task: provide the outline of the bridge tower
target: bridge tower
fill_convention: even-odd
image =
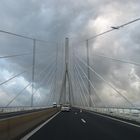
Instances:
[[[71,95],[73,90],[72,89],[71,79],[69,73],[69,38],[65,38],[65,68],[63,80],[61,89],[60,93],[60,97],[59,102],[61,104],[71,104],[72,102]]]

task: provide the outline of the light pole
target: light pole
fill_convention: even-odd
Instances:
[[[33,107],[33,103],[34,89],[34,85],[35,71],[35,61],[36,47],[36,39],[33,39],[33,59],[32,66],[33,64],[32,69],[32,89],[31,102],[31,107]]]
[[[89,106],[90,108],[92,104],[91,103],[91,89],[90,80],[91,82],[90,76],[90,72],[89,65],[90,67],[89,54],[89,40],[86,40],[86,44],[87,54],[87,64],[88,68],[87,66],[88,80],[89,78],[88,82],[88,86],[89,98]]]

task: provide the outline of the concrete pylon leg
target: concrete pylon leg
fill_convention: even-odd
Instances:
[[[72,86],[71,88],[72,84],[69,82],[71,82],[70,79],[69,74],[68,70],[69,71],[68,67],[69,61],[69,40],[67,37],[65,40],[65,67],[64,78],[62,84],[60,96],[60,98],[59,102],[63,104],[67,104],[65,103],[71,104],[71,94]]]

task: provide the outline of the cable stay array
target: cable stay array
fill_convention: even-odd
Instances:
[[[122,63],[126,63],[131,65],[140,66],[140,63],[138,63],[131,61],[124,60],[110,57],[104,55],[98,54],[97,53],[93,55],[104,58],[111,60],[116,61]],[[105,60],[106,59],[104,59],[104,60]]]
[[[106,80],[92,68],[90,67],[92,66],[89,66],[77,57],[80,62],[84,64],[84,65],[90,69],[90,71],[91,71],[96,74],[97,78],[98,77],[103,81],[110,87],[115,91],[117,92],[115,93],[118,93],[121,97],[125,99],[125,101],[131,105],[133,107],[135,107],[135,105],[125,96],[119,91],[117,91],[119,90],[115,88],[111,83]]]
[[[137,66],[139,69],[140,63],[124,59],[107,56],[105,54],[97,53],[91,54],[89,46],[89,41],[99,37],[107,34],[113,31],[118,31],[126,26],[134,24],[136,22],[140,21],[140,18],[138,18],[133,20],[117,26],[113,26],[109,29],[105,31],[85,39],[80,42],[85,42],[85,50],[77,47],[78,46],[69,47],[69,41],[67,37],[66,39],[65,46],[61,45],[57,42],[47,41],[20,34],[15,33],[2,30],[0,32],[2,35],[5,34],[19,38],[23,38],[31,41],[31,47],[32,51],[27,52],[28,48],[22,52],[18,53],[7,53],[0,56],[0,64],[3,62],[7,63],[16,63],[16,61],[19,61],[18,65],[21,71],[14,74],[5,80],[0,83],[1,89],[7,83],[12,85],[12,80],[16,80],[17,87],[15,87],[11,93],[16,89],[18,89],[18,81],[21,77],[27,82],[19,91],[12,95],[9,95],[10,98],[8,102],[5,103],[7,108],[11,106],[16,101],[26,93],[30,99],[30,106],[33,107],[39,104],[52,105],[53,101],[59,104],[68,103],[74,106],[76,105],[82,107],[92,107],[94,108],[103,106],[104,107],[113,107],[114,104],[105,100],[101,94],[97,86],[98,83],[95,84],[94,77],[100,80],[102,85],[102,83],[106,85],[113,91],[113,95],[119,97],[123,102],[126,105],[133,108],[137,108],[134,102],[117,88],[114,84],[110,82],[101,74],[95,69],[95,65],[90,65],[90,57],[97,57],[106,61],[114,61],[112,62]],[[27,64],[31,63],[29,67],[22,65],[21,61]],[[16,71],[13,69],[8,70],[9,73],[13,73]],[[81,54],[83,50],[85,54]],[[7,61],[1,61],[5,59]],[[38,99],[38,94],[40,98]],[[80,43],[79,46],[84,47],[80,45]],[[16,59],[12,58],[18,58]],[[26,74],[26,76],[23,75]]]

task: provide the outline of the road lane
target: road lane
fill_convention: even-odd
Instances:
[[[139,128],[126,124],[116,121],[94,114],[89,113],[84,111],[80,113],[80,110],[74,109],[72,111],[68,112],[62,112],[59,114],[52,120],[44,126],[37,132],[31,137],[30,136],[29,140],[139,140],[140,138],[140,128]]]

